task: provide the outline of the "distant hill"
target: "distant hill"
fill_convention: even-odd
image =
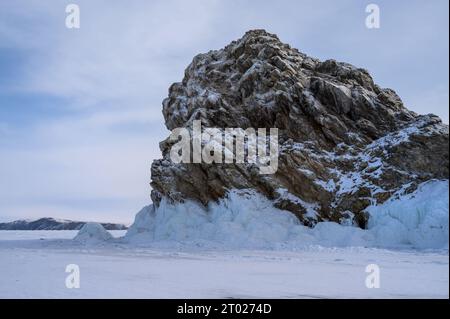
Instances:
[[[0,230],[77,230],[81,229],[86,222],[81,221],[77,221],[58,219],[46,217],[35,220],[18,220],[4,223],[0,223]],[[100,223],[107,230],[126,230],[127,228],[124,224],[106,223]]]

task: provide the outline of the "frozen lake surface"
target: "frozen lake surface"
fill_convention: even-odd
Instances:
[[[313,246],[297,250],[231,250],[164,246],[145,248],[127,245],[119,242],[87,246],[71,241],[77,231],[0,231],[0,298],[380,298],[449,298],[449,259],[448,250],[417,251],[413,250],[390,250],[358,247],[332,248]],[[67,289],[65,282],[68,275],[65,271],[68,264],[77,264],[80,270],[80,288]],[[380,288],[366,288],[366,267],[370,264],[378,264],[380,271]],[[123,236],[125,231],[111,231],[115,237]]]

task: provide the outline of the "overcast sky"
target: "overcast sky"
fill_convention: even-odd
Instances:
[[[448,1],[364,1],[360,0],[328,1],[247,1],[243,0],[165,1],[42,1],[1,0],[0,5],[0,220],[49,216],[82,220],[131,222],[139,209],[150,202],[150,166],[153,159],[160,156],[158,142],[168,135],[161,112],[161,101],[166,97],[169,84],[181,80],[186,67],[196,54],[219,48],[240,37],[249,29],[263,28],[305,53],[324,60],[331,58],[368,69],[379,86],[394,88],[409,108],[419,113],[436,113],[448,124],[448,49]],[[381,29],[365,28],[365,6],[371,2],[379,5],[381,12]],[[78,3],[81,13],[81,29],[65,28],[65,6],[70,3]]]

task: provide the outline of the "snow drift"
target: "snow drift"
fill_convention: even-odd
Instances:
[[[346,226],[331,222],[318,223],[314,228],[304,227],[292,213],[275,208],[269,200],[252,190],[230,191],[228,196],[217,203],[213,203],[206,209],[192,201],[174,205],[168,204],[164,198],[157,209],[152,205],[143,208],[137,215],[135,221],[126,234],[125,241],[136,244],[146,245],[164,242],[179,243],[200,246],[221,246],[227,248],[266,248],[270,249],[283,248],[298,248],[313,245],[330,246],[354,246],[400,248],[423,248],[448,249],[448,218],[449,214],[448,191],[448,181],[433,180],[422,184],[415,192],[407,195],[398,193],[382,205],[369,207],[368,211],[370,215],[368,229],[364,230],[353,225]]]

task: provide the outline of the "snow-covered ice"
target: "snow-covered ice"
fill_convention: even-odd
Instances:
[[[421,185],[417,191],[409,195],[397,194],[383,205],[368,209],[371,215],[368,231],[350,225],[345,226],[330,222],[318,223],[313,229],[302,226],[290,213],[274,209],[270,202],[251,192],[232,192],[227,200],[211,205],[207,211],[193,202],[173,206],[163,202],[156,211],[151,205],[142,209],[126,236],[124,231],[105,232],[94,225],[88,226],[78,234],[77,239],[88,236],[88,243],[71,239],[77,234],[73,231],[0,231],[0,298],[192,298],[437,298],[449,298],[448,211],[448,181],[432,181]],[[77,264],[80,270],[80,288],[66,289],[65,281],[68,274],[65,270],[68,264]],[[371,264],[379,265],[380,272],[380,288],[368,288],[366,267]]]
[[[448,248],[449,242],[449,182],[448,181],[432,181],[421,184],[416,192],[406,195],[402,195],[397,199],[392,199],[379,206],[369,207],[368,212],[370,213],[369,226],[369,230],[374,233],[375,240],[377,245],[387,247],[393,247],[409,245],[419,248]]]
[[[104,242],[112,239],[113,237],[100,223],[88,222],[82,227],[74,238],[74,240],[81,243],[90,244],[95,244],[100,242]]]
[[[191,248],[138,248],[116,243],[105,246],[86,247],[71,240],[54,238],[41,240],[0,240],[0,298],[7,298],[166,298],[376,298],[380,297],[395,298],[449,298],[448,277],[448,251],[397,251],[369,248],[329,248],[313,246],[299,250],[230,250]],[[80,269],[80,289],[68,289],[65,285],[66,274],[65,267],[69,264],[77,264]],[[380,288],[366,288],[366,265],[376,263],[380,268]],[[65,237],[66,231],[53,232]],[[14,234],[20,238],[20,231]],[[37,233],[36,239],[43,237]]]
[[[368,231],[351,225],[346,226],[331,222],[320,222],[313,228],[305,227],[289,212],[274,208],[271,201],[251,190],[231,191],[226,198],[217,203],[209,204],[208,211],[195,202],[187,201],[182,204],[171,205],[164,198],[157,210],[152,206],[144,207],[137,215],[134,223],[130,228],[124,240],[132,244],[148,246],[162,242],[187,243],[195,246],[210,247],[265,249],[296,249],[314,245],[330,247],[343,247],[356,246],[380,248],[448,249],[449,225],[449,182],[433,180],[420,185],[416,191],[408,195],[396,194],[382,205],[367,208],[370,215]],[[298,199],[301,204],[312,214],[315,207]]]

